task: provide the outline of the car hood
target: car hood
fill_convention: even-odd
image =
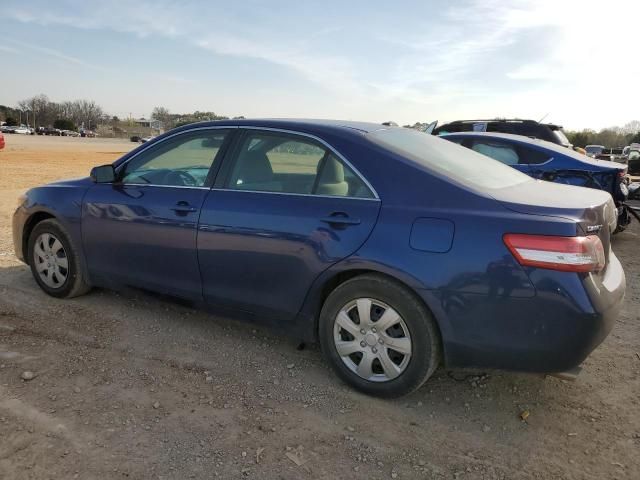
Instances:
[[[51,186],[72,187],[74,186],[79,187],[86,187],[94,183],[93,182],[90,177],[83,177],[81,178],[67,179],[57,180],[46,185],[47,186]]]
[[[584,234],[600,232],[601,231],[611,233],[617,227],[617,213],[611,194],[601,190],[567,185],[538,180],[534,180],[491,192],[491,196],[505,207],[518,213],[566,218],[577,222]]]

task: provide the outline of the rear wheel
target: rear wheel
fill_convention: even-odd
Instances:
[[[439,331],[431,314],[412,292],[396,282],[378,275],[364,275],[348,281],[336,288],[327,298],[321,312],[319,330],[321,344],[325,356],[338,375],[351,386],[366,393],[383,397],[395,397],[407,394],[421,386],[434,372],[440,360],[441,352]]]
[[[83,275],[80,266],[80,259],[68,235],[58,221],[54,219],[48,219],[37,224],[30,234],[28,246],[28,258],[32,273],[39,286],[49,295],[60,298],[69,298],[81,295],[87,292],[90,288]]]

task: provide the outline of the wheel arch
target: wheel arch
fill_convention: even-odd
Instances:
[[[23,225],[21,246],[23,258],[28,265],[30,264],[30,260],[27,255],[29,238],[32,232],[36,225],[45,220],[50,219],[57,219],[57,217],[48,211],[41,210],[32,213],[27,219]]]
[[[304,338],[311,341],[318,341],[318,335],[320,312],[325,301],[332,291],[350,279],[365,275],[376,275],[392,281],[407,289],[432,315],[438,329],[444,362],[447,358],[446,345],[443,334],[444,326],[436,312],[435,297],[433,302],[428,301],[421,295],[417,280],[401,272],[396,272],[382,266],[368,264],[349,267],[333,268],[327,271],[317,279],[308,295],[302,310],[303,318],[307,319]]]

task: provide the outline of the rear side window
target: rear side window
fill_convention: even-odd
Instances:
[[[566,136],[563,131],[563,130],[559,129],[555,129],[554,131],[553,129],[553,135],[561,145],[571,145],[571,143]]]
[[[506,165],[516,165],[520,163],[520,159],[515,147],[506,143],[486,139],[488,140],[475,140],[472,146],[472,150],[492,158]]]
[[[486,189],[502,188],[532,181],[530,177],[510,167],[495,161],[491,158],[437,137],[408,129],[395,128],[375,131],[367,135],[371,141],[419,165],[452,179],[461,184]]]
[[[374,198],[372,192],[360,177],[346,164],[327,148],[304,136],[258,132],[246,133],[241,145],[228,184],[229,189],[263,192],[334,196],[360,198]]]
[[[541,164],[549,161],[552,157],[549,153],[530,148],[520,146],[519,149],[520,159],[521,163],[532,164]]]
[[[499,140],[489,139],[482,139],[480,140],[473,140],[472,146],[472,150],[481,153],[510,166],[521,164],[540,164],[550,160],[551,155],[547,153],[515,143],[503,142]]]

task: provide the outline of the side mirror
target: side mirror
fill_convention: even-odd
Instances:
[[[116,177],[114,167],[110,164],[95,167],[91,169],[90,175],[91,179],[96,183],[110,183],[114,182]]]

